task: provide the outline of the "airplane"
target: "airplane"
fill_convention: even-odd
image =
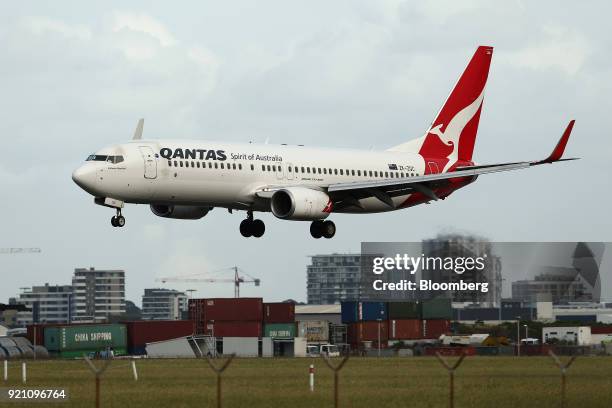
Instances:
[[[91,155],[72,175],[74,182],[94,198],[94,203],[117,210],[110,223],[115,227],[123,227],[126,221],[121,211],[126,203],[147,204],[155,215],[166,218],[198,220],[215,208],[246,211],[246,218],[240,224],[240,233],[245,237],[261,237],[265,231],[264,221],[254,218],[254,212],[270,212],[281,220],[310,221],[310,232],[313,238],[333,238],[337,227],[328,217],[334,213],[364,214],[398,210],[447,198],[453,192],[474,182],[479,175],[521,169],[568,160],[562,157],[574,124],[571,119],[551,155],[541,160],[476,165],[472,158],[493,49],[489,46],[479,46],[442,107],[423,136],[383,151],[372,151],[294,146],[190,140],[142,140],[143,119],[139,120],[132,141],[104,148]]]

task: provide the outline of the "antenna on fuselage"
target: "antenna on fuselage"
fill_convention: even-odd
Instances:
[[[143,128],[144,122],[144,118],[140,118],[138,122],[133,136],[133,140],[141,140],[142,138]]]

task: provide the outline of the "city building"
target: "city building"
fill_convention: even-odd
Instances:
[[[34,286],[23,290],[23,291],[15,301],[16,304],[23,305],[27,310],[17,312],[17,326],[22,327],[32,323],[67,323],[71,321],[71,316],[73,293],[73,288],[69,285],[50,285],[46,283],[42,286]]]
[[[326,255],[313,255],[311,258],[311,264],[307,266],[307,303],[320,305],[323,304],[334,304],[344,300],[354,300],[359,299],[361,279],[361,254],[339,254],[335,253]]]
[[[149,320],[181,320],[183,312],[187,311],[188,298],[185,293],[170,289],[157,289],[145,289],[142,299],[142,319]]]
[[[73,321],[78,322],[89,322],[106,321],[124,314],[126,310],[125,291],[125,272],[122,270],[99,270],[92,268],[76,268],[71,282],[74,289],[73,308]]]
[[[14,302],[8,305],[0,303],[0,325],[9,328],[14,328],[18,327],[18,316],[20,312],[29,312],[26,306],[22,304],[17,304]],[[10,298],[13,300],[15,298]]]
[[[424,298],[439,297],[449,297],[454,302],[471,303],[487,307],[499,306],[501,300],[502,286],[501,263],[500,257],[493,254],[491,242],[481,237],[457,234],[443,234],[431,239],[427,239],[422,242],[423,256],[431,258],[451,258],[455,259],[462,258],[484,258],[484,268],[477,268],[467,269],[462,273],[457,273],[456,268],[445,269],[439,267],[439,263],[433,263],[434,267],[425,270],[421,267],[421,278],[430,280],[434,282],[455,283],[462,281],[468,283],[488,283],[488,292],[459,290],[449,291],[431,291],[421,294]]]

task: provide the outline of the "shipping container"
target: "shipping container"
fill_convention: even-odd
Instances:
[[[432,356],[438,354],[445,356],[460,356],[463,354],[467,356],[472,356],[476,355],[476,351],[475,347],[469,346],[464,347],[425,347],[425,355]]]
[[[128,353],[135,354],[141,355],[146,353],[145,349],[146,343],[161,341],[192,335],[194,332],[194,322],[189,320],[143,320],[139,321],[133,321],[121,322],[126,325],[127,333],[127,337]]]
[[[252,321],[261,322],[263,318],[263,303],[261,298],[212,298],[204,300],[203,317],[207,322],[214,321]]]
[[[596,315],[556,315],[555,318],[556,321],[565,322],[590,323],[594,323],[598,320]]]
[[[433,299],[425,300],[420,303],[421,311],[421,319],[447,319],[449,320],[453,318],[451,299],[445,298],[437,298]]]
[[[364,341],[368,341],[377,342],[380,337],[381,342],[387,343],[388,339],[388,321],[364,321],[362,322],[356,322],[349,325],[348,330],[348,343],[359,346]]]
[[[352,301],[341,302],[341,309],[342,323],[351,323],[361,321],[368,321],[387,320],[387,302],[370,302],[366,301],[362,302]]]
[[[262,323],[259,321],[216,321],[214,322],[207,322],[204,326],[204,334],[216,337],[261,337],[262,333]]]
[[[115,354],[126,354],[127,343],[126,326],[122,324],[101,324],[97,325],[73,325],[65,326],[47,327],[44,331],[44,344],[47,349],[52,352],[59,352],[64,356],[80,355],[84,352],[99,351],[110,347],[114,350]]]
[[[450,334],[450,320],[436,319],[430,320],[422,320],[422,334],[423,338],[430,339],[435,339],[439,338],[442,334]]]
[[[422,324],[420,320],[416,319],[394,319],[389,321],[389,339],[399,340],[404,339],[418,339],[422,338]]]
[[[265,323],[264,326],[263,337],[278,338],[296,338],[296,323]]]
[[[263,303],[263,319],[264,323],[290,323],[295,321],[295,304],[292,302],[288,303]]]
[[[594,334],[612,334],[612,326],[608,325],[609,326],[591,326],[591,333]]]
[[[388,302],[388,319],[420,319],[420,306],[418,301],[412,302]]]
[[[329,340],[329,322],[324,320],[312,321],[298,321],[298,337],[306,338],[306,342],[322,342],[327,343]]]

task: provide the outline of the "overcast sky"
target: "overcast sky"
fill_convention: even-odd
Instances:
[[[506,1],[318,1],[281,1],[173,2],[161,1],[105,2],[5,2],[0,13],[0,137],[2,141],[0,217],[1,221],[0,247],[42,247],[42,254],[0,256],[0,302],[18,294],[20,287],[41,284],[68,284],[74,267],[125,268],[127,298],[140,304],[143,288],[156,286],[155,277],[197,273],[237,265],[263,282],[261,288],[243,287],[242,296],[263,296],[266,300],[305,299],[306,265],[310,254],[359,251],[361,241],[419,241],[446,230],[474,233],[502,241],[610,241],[612,234],[610,164],[612,137],[609,124],[612,83],[610,8],[608,2],[575,3]],[[267,227],[263,239],[244,239],[237,230],[244,213],[216,209],[200,221],[167,220],[154,216],[147,206],[128,205],[124,212],[128,225],[121,230],[110,226],[111,209],[93,205],[93,199],[71,181],[71,172],[91,153],[104,146],[130,139],[139,117],[145,117],[144,137],[209,139],[383,149],[422,135],[477,46],[482,44],[495,47],[474,156],[479,163],[542,158],[549,154],[569,119],[577,120],[566,154],[582,160],[503,174],[486,175],[444,201],[392,213],[360,216],[333,215],[338,231],[333,240],[312,240],[307,223],[279,221],[269,214],[261,216]],[[232,284],[174,284],[175,289],[199,288],[198,296],[233,296]]]

